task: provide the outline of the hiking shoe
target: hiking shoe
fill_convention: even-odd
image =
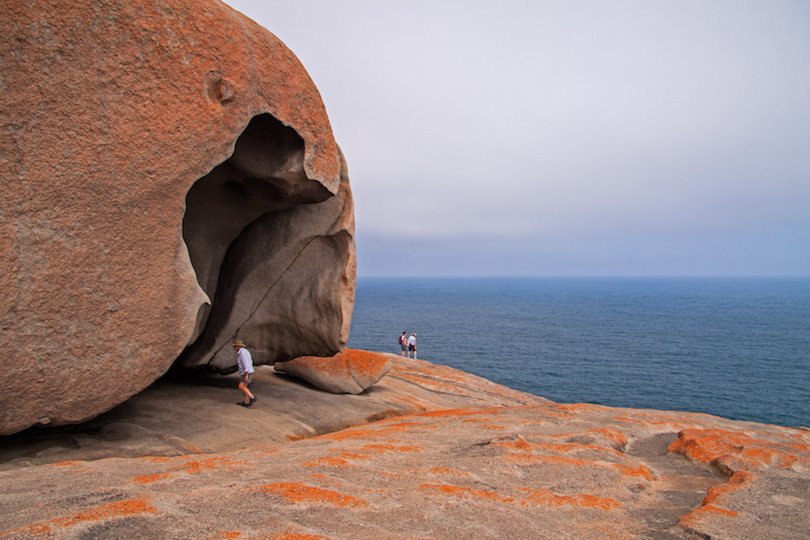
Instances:
[[[237,402],[237,404],[243,407],[249,408],[252,404],[252,402],[248,402],[248,403],[240,401],[241,402]]]
[[[255,397],[251,398],[250,402],[249,402],[251,406],[255,403],[257,398],[254,396]]]

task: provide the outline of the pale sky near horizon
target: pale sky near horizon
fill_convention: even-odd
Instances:
[[[810,2],[779,0],[757,1],[546,1],[227,0],[234,7],[275,33],[300,59],[321,91],[337,140],[347,157],[356,204],[358,275],[810,275]]]

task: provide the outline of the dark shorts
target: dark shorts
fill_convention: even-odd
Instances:
[[[249,386],[251,385],[253,377],[253,373],[249,373],[248,376],[246,385]],[[245,382],[245,378],[244,374],[240,374],[239,380],[237,384],[238,385],[241,383]]]
[[[408,350],[410,351],[414,351],[416,350],[416,346],[414,345],[408,345]]]

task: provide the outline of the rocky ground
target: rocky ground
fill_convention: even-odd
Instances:
[[[263,367],[257,371],[255,390],[258,400],[253,409],[238,408],[234,377],[203,377],[185,384],[165,380],[94,421],[77,426],[27,432],[2,439],[0,455],[0,538],[452,538],[806,538],[810,525],[810,431],[728,420],[703,414],[613,408],[583,404],[557,404],[445,367],[391,356],[395,368],[379,383],[359,396],[329,394]]]

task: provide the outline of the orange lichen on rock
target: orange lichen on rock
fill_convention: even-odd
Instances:
[[[304,467],[340,467],[347,466],[350,460],[359,460],[370,459],[370,455],[354,452],[346,451],[342,451],[336,455],[328,456],[302,463]]]
[[[139,498],[135,498],[104,504],[85,511],[80,512],[71,517],[53,520],[51,523],[58,526],[65,527],[73,526],[82,522],[103,520],[113,518],[130,516],[142,514],[153,514],[158,511],[144,499]]]
[[[414,416],[429,418],[450,417],[457,417],[477,415],[486,415],[500,412],[500,409],[486,408],[488,409],[444,409],[420,413]]]
[[[753,475],[746,471],[738,471],[733,474],[726,483],[709,488],[706,496],[704,499],[702,504],[706,505],[714,502],[722,496],[726,494],[734,492],[748,485],[753,480]]]
[[[328,537],[314,535],[295,533],[286,532],[284,533],[280,533],[272,534],[266,538],[269,540],[329,540]]]
[[[144,459],[151,462],[158,463],[162,463],[170,461],[176,458],[164,456],[148,456],[144,458],[142,459]]]
[[[588,430],[588,432],[600,435],[607,439],[616,443],[619,449],[623,449],[627,446],[628,442],[627,436],[621,431],[615,428],[609,427],[605,427],[603,428],[596,428]]]
[[[265,492],[281,495],[284,499],[290,502],[313,503],[320,503],[338,507],[353,507],[360,508],[368,506],[368,502],[363,499],[333,491],[307,485],[300,483],[286,482],[263,485],[260,489]]]
[[[80,465],[83,462],[79,461],[73,461],[67,460],[69,461],[64,461],[56,462],[51,464],[52,466],[61,467],[68,467]]]
[[[712,505],[703,505],[693,510],[681,517],[679,521],[682,526],[691,527],[695,525],[695,522],[705,515],[717,515],[727,517],[734,517],[738,515],[736,511]]]
[[[451,467],[443,466],[431,467],[430,471],[431,473],[441,475],[467,476],[469,476],[469,473],[465,471]]]
[[[449,495],[462,497],[467,496],[484,499],[497,502],[506,503],[514,503],[514,498],[502,495],[493,491],[485,491],[467,487],[444,484],[421,484],[420,489],[428,491],[434,491]]]
[[[165,479],[170,477],[171,473],[167,472],[159,473],[143,475],[137,476],[132,478],[133,482],[141,484],[146,484]]]
[[[205,471],[220,468],[230,469],[245,464],[242,462],[237,462],[225,457],[212,457],[203,459],[190,461],[182,465],[178,466],[175,470],[181,470],[189,474],[196,474],[202,471]]]
[[[569,465],[579,467],[590,467],[611,468],[624,475],[642,478],[648,480],[654,480],[654,475],[650,469],[644,465],[632,466],[617,463],[554,455],[541,455],[520,453],[507,455],[506,459],[513,462],[525,464],[532,464],[541,463]]]
[[[414,445],[400,445],[377,443],[371,443],[365,445],[357,451],[348,451],[344,450],[335,455],[324,457],[302,463],[307,467],[318,467],[322,466],[331,467],[340,467],[347,466],[351,460],[366,460],[371,459],[376,455],[392,452],[402,453],[405,452],[422,452],[422,447]]]
[[[389,444],[373,443],[364,445],[360,450],[375,453],[395,452],[400,453],[421,452],[424,448],[414,445],[397,445]]]
[[[619,508],[623,505],[621,502],[611,498],[605,498],[587,494],[579,494],[574,496],[560,495],[548,489],[531,489],[525,488],[520,490],[529,493],[525,498],[521,500],[521,504],[527,505],[529,504],[542,505],[561,506],[566,505],[587,508],[596,508],[604,510],[611,510]]]
[[[288,361],[275,363],[275,370],[301,378],[320,389],[335,393],[344,393],[357,394],[361,393],[384,377],[392,367],[392,362],[386,355],[375,352],[352,349],[346,349],[330,357],[304,356],[298,357]]]
[[[144,514],[154,514],[158,511],[144,499],[134,498],[104,504],[77,513],[71,516],[57,518],[44,522],[32,524],[18,529],[4,531],[0,531],[0,537],[7,536],[50,534],[54,528],[69,528],[85,522],[92,522]]]
[[[146,484],[169,478],[178,474],[196,474],[202,471],[212,470],[220,468],[228,470],[240,466],[245,465],[245,463],[240,461],[234,461],[229,458],[216,456],[203,459],[194,459],[173,467],[170,471],[141,475],[132,478],[133,483]],[[147,460],[161,462],[168,460],[169,458],[159,460],[150,456]]]
[[[642,464],[634,467],[615,463],[612,463],[611,466],[623,474],[630,476],[643,478],[647,480],[653,480],[654,476],[652,472],[649,468]]]
[[[224,539],[227,540],[234,540],[240,538],[242,535],[242,533],[238,531],[223,531],[220,536]]]
[[[775,464],[783,468],[789,468],[801,458],[792,451],[810,453],[805,446],[771,439],[760,439],[741,432],[718,429],[690,429],[678,432],[678,438],[669,445],[668,452],[682,454],[693,460],[705,463],[711,463],[719,460],[728,467],[731,461],[735,462],[733,469],[759,470]],[[808,455],[803,455],[801,459],[808,460]]]
[[[314,438],[321,439],[340,441],[358,439],[364,439],[383,438],[395,434],[403,432],[414,426],[422,426],[417,422],[402,422],[397,424],[389,424],[382,427],[378,426],[363,428],[358,427],[345,429],[345,430],[327,434]]]
[[[589,450],[597,452],[607,452],[619,456],[623,456],[623,454],[613,448],[591,444],[575,443],[532,443],[521,439],[514,441],[506,441],[493,443],[494,445],[506,448],[511,448],[526,451],[538,450],[554,452],[569,453]]]

